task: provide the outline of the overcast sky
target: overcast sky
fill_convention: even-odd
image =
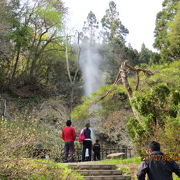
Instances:
[[[120,20],[121,20],[123,25],[129,30],[129,34],[126,39],[126,41],[131,43],[131,45],[139,51],[143,42],[145,43],[146,47],[153,50],[152,43],[153,45],[154,39],[154,32],[156,15],[162,8],[162,4],[163,0],[115,0],[113,1],[117,4],[117,8],[119,13]],[[75,29],[79,29],[83,26],[83,22],[85,21],[89,11],[93,11],[97,18],[99,22],[103,16],[104,14],[105,16],[105,10],[108,9],[108,5],[110,0],[64,0],[65,4],[65,6],[69,8],[69,19],[68,21],[71,27],[74,27]]]

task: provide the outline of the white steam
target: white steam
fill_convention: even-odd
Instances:
[[[102,73],[100,69],[100,65],[102,61],[102,59],[99,53],[97,45],[88,43],[88,41],[83,42],[81,47],[80,62],[80,68],[81,68],[84,85],[85,96],[87,96],[91,95],[91,93],[96,91],[97,89],[103,85],[103,82]]]
[[[102,59],[99,53],[99,51],[98,44],[97,46],[94,42],[93,44],[88,42],[88,40],[87,40],[83,42],[81,47],[80,62],[80,68],[81,68],[84,85],[84,92],[85,96],[89,96],[104,84],[102,72],[100,69],[100,66],[102,62]],[[95,117],[91,117],[90,116],[89,121],[94,130],[96,130],[98,126],[99,125],[97,125],[100,120],[99,118]],[[90,113],[97,111],[99,107],[98,105],[93,105],[89,110]]]

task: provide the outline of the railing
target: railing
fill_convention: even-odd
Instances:
[[[124,155],[122,155],[122,158],[131,158],[131,153],[132,149],[127,147],[122,147],[118,146],[114,147],[101,146],[100,155],[101,160],[107,159],[107,155],[109,154],[116,153],[124,153]],[[82,159],[82,148],[76,148],[75,151],[74,158],[75,162],[80,162]],[[62,162],[64,158],[64,151],[65,150],[61,149],[60,156],[57,161],[58,161]],[[93,157],[93,153],[92,151],[92,155]]]
[[[124,153],[124,155],[122,155],[122,158],[131,158],[131,148],[125,147],[119,147],[121,146],[113,147],[103,147],[102,145],[101,150],[101,159],[107,159],[107,155],[109,154],[116,153]]]

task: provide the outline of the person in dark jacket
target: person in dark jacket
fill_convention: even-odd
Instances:
[[[164,155],[160,150],[160,144],[157,142],[153,141],[149,143],[149,149],[147,150],[147,154],[148,154],[147,158],[144,158],[143,161],[140,166],[137,174],[138,180],[145,180],[146,173],[148,175],[148,179],[151,180],[173,180],[172,175],[173,172],[178,176],[180,177],[180,168],[178,164],[173,160],[169,158],[165,158],[168,157]]]
[[[65,142],[64,151],[65,149],[65,162],[69,162],[68,161],[67,159],[69,154],[70,154],[70,162],[73,162],[74,160],[74,142],[76,138],[76,133],[74,128],[72,127],[71,126],[72,123],[71,120],[67,120],[66,123],[66,127],[63,129],[62,134],[62,138]]]
[[[99,140],[96,140],[96,142],[93,146],[94,158],[93,157],[94,161],[99,160],[100,160],[100,147]]]
[[[88,160],[86,161],[91,161],[92,147],[92,135],[93,133],[91,129],[90,130],[90,125],[88,122],[86,125],[86,128],[82,129],[81,134],[82,132],[83,131],[85,138],[83,141],[82,157],[82,161]]]

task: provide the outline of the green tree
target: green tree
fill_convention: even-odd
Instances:
[[[119,17],[119,14],[114,1],[110,1],[109,4],[109,9],[106,10],[106,14],[103,17],[101,21],[104,32],[103,30],[103,38],[105,42],[112,42],[114,40],[118,39],[123,45],[125,42],[125,37],[129,32],[122,23]]]
[[[161,57],[159,53],[152,52],[154,53],[151,54],[150,60],[150,64],[160,64]]]
[[[96,16],[91,10],[88,14],[86,21],[84,22],[83,31],[83,35],[86,40],[86,38],[89,39],[91,44],[96,42],[98,38],[97,30],[99,27],[99,23],[96,18]]]
[[[147,48],[146,47],[144,43],[143,42],[141,49],[141,50],[139,54],[139,63],[140,63],[143,64],[141,63],[149,64],[151,55],[152,53],[152,51]]]
[[[10,32],[10,28],[12,25],[8,20],[10,12],[9,11],[8,6],[5,0],[1,0],[0,3],[0,20],[1,18],[0,25],[0,83],[3,84],[3,80],[6,76],[7,78],[7,72],[10,65],[10,61],[9,59],[10,55],[9,50],[10,50],[10,46],[9,37],[8,39]]]
[[[176,34],[174,28],[178,27],[178,14],[176,17],[178,7],[180,6],[180,2],[177,0],[164,0],[163,5],[162,3],[163,9],[157,14],[156,21],[155,34],[155,38],[154,47],[160,50],[161,58],[162,58],[162,62],[173,61],[178,59],[180,57],[176,57],[179,55],[175,53],[178,50],[174,50],[174,48],[177,49],[178,42],[177,42],[175,43],[173,42],[174,38],[177,39],[175,38],[179,39],[177,32]],[[172,35],[173,33],[173,37],[172,39]],[[175,44],[176,44],[177,43],[177,45],[172,45]]]
[[[127,49],[127,57],[126,55],[128,62],[129,60],[129,64],[133,66],[140,64],[139,63],[139,54],[137,50],[135,49],[133,49],[133,47],[131,45],[130,43],[126,49]]]
[[[102,31],[102,36],[104,44],[104,52],[105,62],[107,65],[107,67],[106,67],[109,74],[109,80],[112,81],[112,79],[115,79],[115,75],[117,74],[118,68],[121,62],[126,59],[127,52],[128,50],[125,44],[125,37],[128,33],[128,31],[122,23],[119,17],[119,14],[116,5],[114,1],[110,1],[109,5],[109,9],[106,10],[106,14],[103,17],[101,21],[103,30]]]
[[[168,51],[170,53],[169,57],[170,56],[175,60],[179,60],[180,58],[180,4],[179,2],[177,12],[173,21],[169,23],[169,30],[167,34],[167,38],[169,42]]]

